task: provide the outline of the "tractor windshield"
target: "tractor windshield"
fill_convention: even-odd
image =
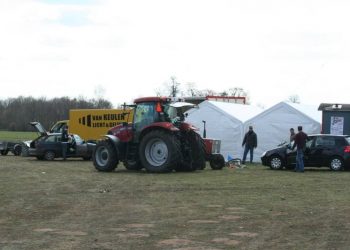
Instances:
[[[174,107],[169,105],[169,104],[165,104],[167,105],[164,105],[164,112],[167,118],[171,120],[172,120],[178,116],[177,113],[177,109]]]
[[[134,125],[136,130],[141,130],[142,128],[151,124],[155,121],[155,114],[156,116],[155,108],[155,104],[151,102],[145,103],[139,103],[136,108],[134,114]]]

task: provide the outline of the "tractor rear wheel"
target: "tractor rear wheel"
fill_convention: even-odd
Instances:
[[[139,149],[139,153],[141,164],[145,167],[147,171],[160,173],[163,172],[169,172],[173,170],[178,164],[181,158],[180,148],[180,144],[178,139],[173,135],[164,131],[158,130],[154,130],[145,135],[141,141]]]
[[[93,161],[93,163],[95,167],[98,171],[109,172],[113,171],[117,167],[118,161],[119,163],[117,152],[112,144],[109,140],[103,140],[98,142],[94,151],[92,155]]]
[[[200,170],[204,169],[206,164],[205,159],[205,146],[204,141],[199,134],[194,131],[190,131],[189,133],[185,134],[186,138],[185,137],[187,146],[183,147],[186,152],[182,153],[183,157],[183,161],[176,167],[176,171],[191,171]]]

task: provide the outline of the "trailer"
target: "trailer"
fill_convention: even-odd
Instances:
[[[111,128],[121,124],[131,122],[133,117],[133,109],[127,108],[129,109],[124,108],[122,109],[73,109],[69,111],[69,120],[65,120],[59,121],[55,124],[54,124],[50,130],[50,133],[61,133],[64,126],[68,125],[69,129],[69,133],[77,134],[86,141],[92,142],[96,141],[106,134]]]
[[[2,141],[0,141],[0,154],[2,155],[6,155],[10,152],[17,156],[20,155],[21,155],[22,147],[20,142]]]

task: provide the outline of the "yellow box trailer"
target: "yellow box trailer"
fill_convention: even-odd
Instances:
[[[122,109],[77,109],[75,110],[70,110],[69,115],[69,132],[77,134],[85,140],[96,140],[101,138],[101,136],[105,135],[109,129],[125,122],[131,122],[133,118],[133,109],[126,110]]]
[[[108,130],[113,127],[123,123],[124,122],[132,122],[133,118],[133,109],[74,109],[69,111],[69,120],[60,121],[55,124],[50,131],[53,132],[61,132],[62,127],[66,124],[69,126],[69,133],[77,134],[86,141],[91,140],[95,140],[100,139],[103,135],[107,134]]]

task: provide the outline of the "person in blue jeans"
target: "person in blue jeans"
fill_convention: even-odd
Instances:
[[[242,144],[242,148],[244,145],[244,152],[243,157],[242,164],[245,164],[246,158],[249,151],[250,153],[250,163],[254,162],[253,161],[253,152],[255,147],[256,149],[257,145],[257,136],[255,132],[253,131],[253,127],[251,126],[249,126],[249,130],[245,135]]]
[[[308,138],[307,134],[302,131],[302,126],[298,126],[298,132],[295,136],[294,140],[294,144],[292,148],[293,151],[295,147],[297,147],[296,162],[296,166],[294,170],[296,172],[304,172],[304,158],[303,160],[304,154],[304,149]]]

